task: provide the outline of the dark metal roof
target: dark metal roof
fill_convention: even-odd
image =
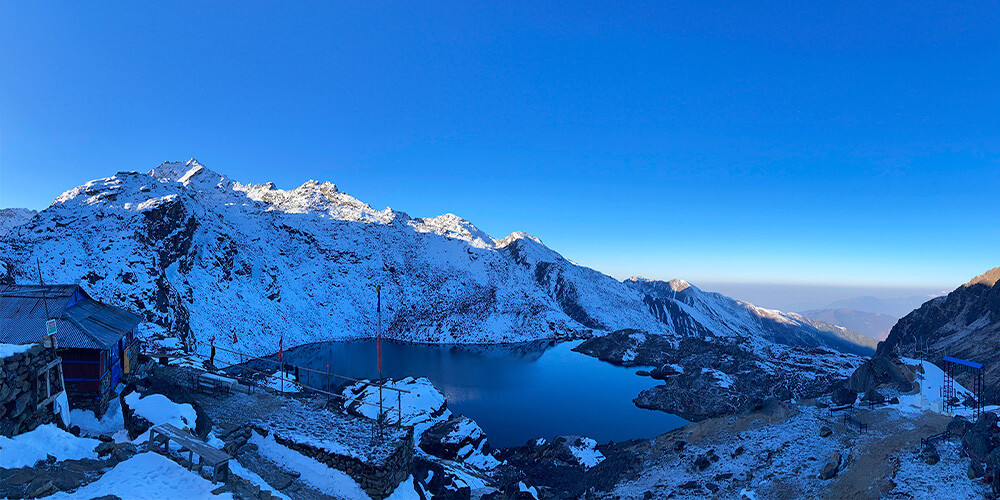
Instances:
[[[46,332],[46,319],[57,319],[57,338],[59,347],[76,348],[108,349],[141,322],[140,317],[132,312],[93,300],[79,285],[7,285],[0,288],[0,343],[20,344],[37,342]]]

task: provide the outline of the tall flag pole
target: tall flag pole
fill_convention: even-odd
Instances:
[[[381,316],[380,293],[380,285],[376,285],[377,297],[377,369],[379,373],[379,378],[382,379],[382,363],[381,340]]]
[[[377,300],[377,367],[379,374],[379,403],[380,411],[378,416],[380,432],[381,434],[381,427],[383,416],[383,401],[382,386],[383,382],[382,371],[381,329],[381,303],[380,294],[381,286],[376,284]]]

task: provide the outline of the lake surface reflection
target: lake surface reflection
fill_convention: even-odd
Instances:
[[[655,380],[635,375],[635,370],[618,367],[571,350],[581,341],[527,343],[508,345],[433,345],[383,341],[383,375],[390,378],[427,377],[447,397],[450,410],[474,419],[483,428],[492,444],[499,447],[516,446],[538,437],[552,438],[561,435],[584,435],[602,442],[652,437],[686,424],[682,418],[665,413],[637,408],[631,401],[639,392],[656,384]],[[377,378],[375,340],[312,343],[288,351],[284,354],[285,362],[324,371],[329,360],[330,372],[357,378]],[[341,383],[334,378],[327,384],[324,376],[302,372],[303,382],[315,387],[333,388]]]

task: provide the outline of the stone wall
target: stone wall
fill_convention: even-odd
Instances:
[[[381,500],[389,496],[399,484],[410,476],[413,468],[414,446],[413,430],[411,426],[407,431],[406,438],[402,440],[389,456],[377,464],[366,463],[354,457],[337,454],[309,445],[285,439],[275,433],[274,437],[276,442],[309,456],[333,468],[343,471],[353,478],[364,491],[375,500]]]
[[[50,404],[38,409],[38,395],[36,377],[39,371],[55,360],[59,359],[54,348],[45,348],[39,343],[23,353],[14,354],[0,360],[0,435],[9,437],[30,431],[41,425],[58,420]]]

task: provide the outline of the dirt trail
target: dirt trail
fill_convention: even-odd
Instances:
[[[867,433],[859,434],[855,428],[846,429],[840,420],[836,429],[843,436],[858,436],[850,445],[850,462],[845,464],[847,468],[830,482],[830,489],[824,494],[824,498],[838,499],[845,498],[879,498],[889,493],[893,488],[892,480],[899,465],[889,457],[902,451],[919,449],[921,438],[942,432],[946,428],[949,418],[935,413],[925,412],[905,421],[892,413],[898,411],[892,408],[882,408],[871,411],[864,410],[858,412],[857,416],[860,421],[867,422],[870,428]]]

